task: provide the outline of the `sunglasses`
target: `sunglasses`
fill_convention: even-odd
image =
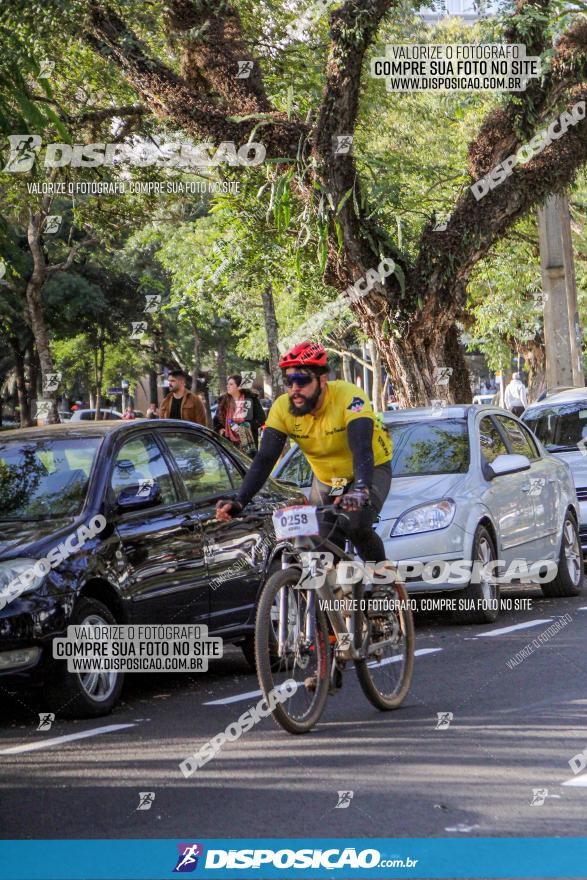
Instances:
[[[284,380],[286,385],[290,389],[295,383],[299,387],[304,387],[308,385],[313,381],[314,377],[313,375],[295,373],[284,376]]]

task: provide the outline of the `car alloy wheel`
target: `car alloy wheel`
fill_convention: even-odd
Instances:
[[[491,576],[480,571],[480,580],[479,584],[483,599],[488,603],[492,602],[497,599],[497,586],[495,582],[491,580]],[[483,535],[479,541],[478,547],[477,560],[483,567],[494,560],[493,548],[488,538]]]
[[[577,532],[571,520],[567,517],[564,524],[563,533],[563,549],[566,561],[569,576],[572,582],[575,587],[579,582],[581,577],[582,559],[582,552],[579,543]]]
[[[117,684],[117,673],[113,671],[105,671],[86,672],[77,674],[81,687],[88,697],[97,702],[107,701],[111,696]],[[93,613],[83,619],[80,626],[93,627],[110,625],[108,621]]]

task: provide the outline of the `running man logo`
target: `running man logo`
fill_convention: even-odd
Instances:
[[[454,717],[452,712],[437,712],[437,724],[435,728],[437,730],[443,730],[449,728],[450,724]]]
[[[336,497],[342,495],[346,486],[348,482],[348,479],[343,477],[333,477],[331,480],[332,488],[328,496]]]
[[[161,295],[157,294],[146,294],[145,299],[146,303],[143,311],[146,313],[156,313],[159,309],[162,299]]]
[[[154,792],[139,792],[139,803],[136,809],[138,811],[150,810],[154,802],[156,796]]]
[[[303,567],[302,572],[302,576],[296,586],[297,589],[315,589],[321,587],[325,582],[327,571],[333,568],[334,555],[330,552],[307,551],[300,554]]]
[[[43,234],[48,235],[56,234],[59,230],[62,220],[62,215],[46,215],[42,228]]]
[[[149,497],[151,490],[154,485],[154,480],[150,478],[144,479],[139,479],[138,490],[136,493],[136,497]]]
[[[353,139],[353,135],[346,134],[344,135],[339,135],[333,136],[333,149],[334,155],[352,155]]]
[[[453,372],[453,368],[449,367],[436,367],[434,370],[434,379],[435,385],[440,386],[447,386],[449,383],[449,379]]]
[[[253,61],[249,60],[238,60],[238,70],[236,78],[240,78],[244,79],[249,77],[253,69]]]
[[[62,372],[54,372],[45,374],[43,384],[43,389],[45,393],[49,393],[57,390],[62,378]]]
[[[49,418],[50,413],[53,406],[53,402],[51,400],[37,399],[36,412],[36,419],[45,419]]]
[[[41,61],[39,73],[37,79],[46,79],[50,78],[54,70],[55,66],[55,62],[46,59]]]
[[[544,788],[532,788],[533,794],[532,798],[530,802],[530,806],[538,806],[543,805],[545,801],[548,796],[548,789]]]
[[[21,135],[12,135],[8,137],[10,148],[9,156],[3,171],[15,173],[27,172],[31,170],[41,147],[42,141],[41,137],[37,135],[19,134]]]
[[[132,331],[129,339],[141,339],[145,334],[147,332],[148,326],[146,321],[132,322]]]
[[[354,791],[338,791],[338,801],[336,805],[335,804],[335,809],[341,809],[348,808],[354,795]]]
[[[352,647],[352,643],[353,633],[348,632],[346,633],[340,633],[337,635],[336,648],[339,651],[344,652],[348,651]]]
[[[55,713],[39,713],[39,724],[36,731],[50,730],[53,723],[55,719]]]
[[[178,860],[173,872],[176,873],[182,873],[193,872],[197,866],[199,858],[203,855],[204,850],[202,845],[198,843],[181,843],[177,845],[179,852]]]

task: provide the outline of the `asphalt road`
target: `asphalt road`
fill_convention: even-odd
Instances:
[[[39,707],[24,693],[13,696],[0,687],[0,835],[4,838],[84,838],[337,837],[584,836],[587,798],[587,771],[574,775],[568,761],[586,747],[587,599],[543,599],[538,589],[509,591],[508,595],[533,598],[531,611],[505,613],[492,626],[454,626],[444,616],[417,616],[416,664],[412,689],[401,710],[381,714],[365,700],[350,667],[342,690],[330,698],[321,724],[311,734],[292,738],[267,718],[237,741],[225,744],[218,756],[186,780],[177,765],[259,700],[256,680],[238,649],[228,648],[223,659],[212,663],[208,672],[197,675],[128,675],[123,701],[109,717],[88,721],[61,721],[58,710],[51,731],[37,731]],[[557,619],[568,614],[572,618],[559,633],[512,669],[506,663]],[[137,810],[140,792],[155,793],[150,809]],[[438,729],[437,713],[454,713],[448,728]],[[353,793],[346,807],[337,807],[339,790]],[[86,732],[90,735],[72,740],[67,737]]]

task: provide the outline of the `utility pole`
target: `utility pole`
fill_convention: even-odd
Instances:
[[[566,196],[555,195],[550,197],[543,208],[538,209],[538,224],[544,297],[543,306],[546,361],[546,381],[549,392],[558,387],[584,386],[584,375],[582,359],[581,333],[578,316],[576,287],[568,200]]]

